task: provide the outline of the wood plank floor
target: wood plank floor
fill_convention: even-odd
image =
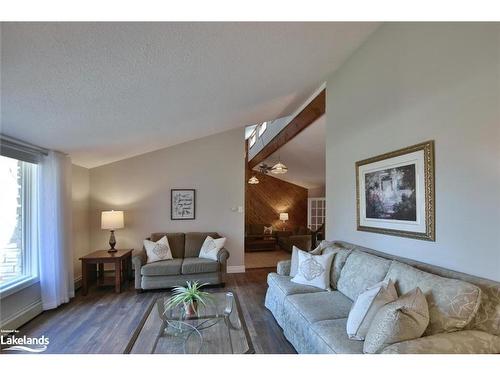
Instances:
[[[91,288],[88,295],[83,297],[79,291],[71,302],[56,309],[44,312],[20,328],[19,336],[26,335],[34,338],[44,335],[51,340],[46,353],[123,353],[129,341],[151,302],[166,292],[145,292],[137,295],[132,283],[120,294],[115,294],[111,287]],[[284,337],[281,329],[270,312],[264,307],[264,297],[267,289],[266,276],[274,269],[251,269],[245,273],[228,275],[225,289],[213,288],[214,291],[229,290],[235,292],[238,296],[246,323],[251,336],[256,353],[265,354],[296,353],[293,348]]]

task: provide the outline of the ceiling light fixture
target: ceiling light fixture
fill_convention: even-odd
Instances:
[[[272,167],[271,172],[271,173],[276,174],[283,174],[287,173],[288,169],[284,164],[280,161]]]
[[[258,184],[259,182],[260,181],[256,178],[258,177],[253,176],[248,180],[248,184]]]

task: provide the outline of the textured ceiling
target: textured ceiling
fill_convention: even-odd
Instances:
[[[274,153],[263,162],[270,166],[274,165],[279,159],[288,167],[288,173],[280,175],[271,174],[271,176],[284,180],[309,189],[323,187],[325,184],[325,176],[326,174],[325,165],[326,149],[325,151],[326,131],[326,116],[322,116]],[[253,169],[258,171],[258,166]]]
[[[375,30],[377,23],[2,23],[1,31],[1,132],[34,144],[70,154],[75,163],[89,168],[223,131],[257,123],[289,114]]]

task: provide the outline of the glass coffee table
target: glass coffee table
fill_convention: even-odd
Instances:
[[[255,352],[241,310],[237,297],[233,292],[219,292],[209,294],[213,297],[205,306],[199,305],[196,315],[186,316],[183,307],[167,308],[167,302],[170,295],[159,298],[151,304],[124,353],[140,354],[250,354]]]

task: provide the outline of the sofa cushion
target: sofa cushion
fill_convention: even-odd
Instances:
[[[405,341],[393,344],[384,349],[382,354],[495,354],[500,353],[500,337],[482,331],[472,330],[464,330],[451,333],[443,333],[430,336],[425,336],[417,339]]]
[[[164,276],[179,275],[181,272],[181,267],[183,260],[181,259],[174,259],[170,260],[165,260],[147,264],[141,267],[141,276]]]
[[[158,232],[156,233],[152,233],[150,237],[150,241],[156,242],[164,236],[166,235],[169,243],[173,258],[184,258],[185,240],[185,233],[172,233]]]
[[[341,271],[344,266],[347,259],[350,254],[351,254],[352,250],[336,246],[327,246],[323,251],[324,255],[331,252],[335,254],[331,269],[330,278],[330,285],[333,290],[336,290],[337,288],[338,279],[340,278]]]
[[[474,317],[479,307],[481,299],[481,291],[479,287],[464,281],[454,279],[446,278],[422,271],[398,261],[393,261],[385,278],[390,279],[394,281],[399,294],[404,294],[413,289],[419,287],[426,297],[429,308],[430,322],[425,335],[436,334],[442,332],[451,332],[459,330],[465,327]]]
[[[281,292],[286,296],[294,294],[310,293],[323,291],[322,289],[312,286],[299,284],[292,282],[290,276],[285,276],[279,275],[275,273],[269,273],[267,279],[268,285],[272,285],[280,289]]]
[[[299,293],[312,293],[321,291],[321,289],[311,286],[298,284],[291,282],[291,277],[274,273],[269,273],[267,279],[269,287],[266,294],[265,301],[265,305],[273,314],[276,320],[281,327],[284,327],[287,323],[283,317],[284,309],[284,302],[288,295],[298,294]]]
[[[285,302],[285,308],[293,308],[299,312],[309,323],[311,323],[323,320],[328,320],[344,318],[348,316],[350,309],[352,305],[352,301],[341,293],[337,291],[330,292],[328,291],[322,291],[324,292],[290,295]]]
[[[346,333],[346,323],[347,319],[343,318],[344,319],[327,320],[316,322],[311,325],[311,330],[313,334],[311,338],[312,346],[316,348],[317,353],[328,353],[329,351],[340,354],[363,354],[363,341],[350,340]]]
[[[375,316],[366,335],[363,352],[373,354],[381,352],[386,347],[395,343],[418,338],[422,336],[429,322],[429,316],[428,305],[425,297],[419,288],[415,289],[405,294],[395,301],[387,304],[380,309]]]
[[[360,293],[384,279],[392,261],[357,250],[353,250],[347,259],[344,266],[341,271],[340,277],[337,283],[337,289],[351,299],[355,300]]]
[[[221,237],[215,232],[189,232],[185,234],[185,250],[184,257],[188,258],[191,257],[198,257],[202,246],[207,236],[209,236],[215,239]]]
[[[213,260],[201,258],[185,258],[182,263],[181,272],[183,274],[191,274],[202,273],[219,272],[219,263]]]

